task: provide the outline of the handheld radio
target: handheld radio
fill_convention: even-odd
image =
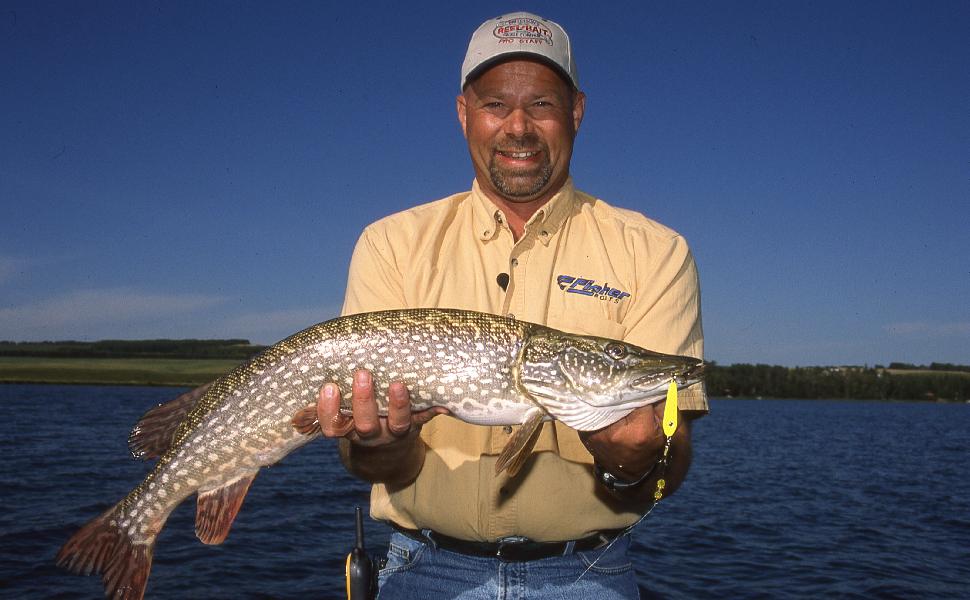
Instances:
[[[364,546],[363,523],[362,510],[359,506],[355,508],[356,530],[356,545],[347,556],[345,571],[347,596],[348,600],[372,600],[376,597],[377,585],[377,574],[374,563],[367,553]]]

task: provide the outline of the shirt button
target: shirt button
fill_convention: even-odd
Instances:
[[[517,258],[512,258],[510,262],[511,266],[514,267],[518,265],[518,261]]]
[[[513,313],[509,313],[508,312],[507,317],[511,319],[515,319],[515,315]]]
[[[511,434],[512,432],[512,427],[511,425],[507,425],[503,427],[503,432],[507,434]]]
[[[549,235],[548,231],[544,230],[540,231],[540,236],[542,237],[546,237]]]

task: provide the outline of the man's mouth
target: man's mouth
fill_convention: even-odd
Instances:
[[[512,164],[530,164],[536,162],[541,152],[540,150],[522,151],[524,150],[496,150],[495,153],[501,161]]]

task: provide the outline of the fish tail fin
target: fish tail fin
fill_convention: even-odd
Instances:
[[[98,572],[102,577],[106,597],[116,600],[141,600],[144,596],[153,556],[154,536],[146,543],[135,543],[127,533],[116,525],[113,519],[117,507],[86,524],[67,541],[57,554],[57,565],[75,574],[88,575]]]

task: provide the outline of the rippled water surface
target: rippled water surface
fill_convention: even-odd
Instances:
[[[712,415],[695,423],[695,462],[686,483],[676,495],[661,505],[637,530],[634,555],[643,598],[970,598],[970,433],[970,405],[860,402],[713,400]],[[124,496],[146,473],[147,465],[129,458],[126,442],[129,429],[147,408],[176,396],[181,390],[159,388],[0,385],[0,488],[4,510],[0,511],[0,598],[99,598],[102,592],[99,578],[69,575],[52,565],[56,550],[76,528]],[[225,544],[205,547],[194,536],[194,502],[186,502],[173,514],[157,542],[148,598],[342,598],[343,558],[353,542],[353,506],[366,505],[367,487],[347,476],[337,460],[333,443],[318,441],[259,474]],[[368,521],[368,545],[375,553],[387,540],[388,528]]]

